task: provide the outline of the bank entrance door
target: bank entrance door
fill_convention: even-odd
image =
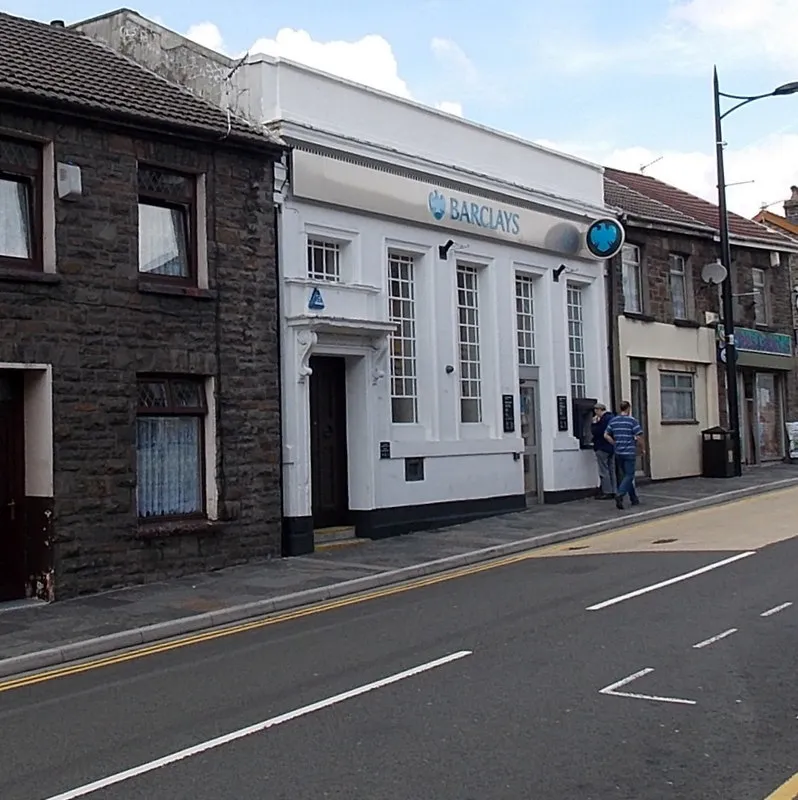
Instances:
[[[541,451],[540,444],[541,433],[540,426],[539,385],[537,375],[526,377],[522,369],[520,384],[520,413],[521,435],[524,441],[523,463],[524,481],[524,489],[528,505],[543,502]]]

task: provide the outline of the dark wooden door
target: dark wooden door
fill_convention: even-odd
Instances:
[[[346,392],[345,359],[319,356],[310,358],[311,375],[310,380],[310,414],[312,511],[314,527],[321,528],[347,524],[349,519],[346,408]]]
[[[0,370],[0,601],[21,599],[25,596],[26,574],[25,532],[24,521],[25,477],[23,384],[23,373],[19,371]]]

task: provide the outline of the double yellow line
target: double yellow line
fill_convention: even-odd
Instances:
[[[223,628],[215,629],[134,649],[122,651],[108,656],[69,665],[0,682],[0,693],[127,662],[145,657],[234,635],[362,603],[494,569],[534,558],[554,548],[561,548],[566,545],[552,545],[547,547],[497,559],[492,561],[461,568],[330,601],[326,601]],[[573,546],[574,542],[568,542],[567,546]]]

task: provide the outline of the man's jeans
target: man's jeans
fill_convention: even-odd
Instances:
[[[618,491],[618,496],[622,498],[628,493],[632,502],[636,503],[638,500],[635,483],[636,466],[637,456],[616,455],[616,459],[619,467],[623,475]]]
[[[613,454],[605,451],[597,450],[595,452],[598,468],[602,493],[606,495],[615,495],[616,491],[616,474]]]

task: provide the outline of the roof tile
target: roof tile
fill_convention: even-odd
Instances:
[[[177,127],[197,133],[216,134],[221,138],[229,133],[235,139],[264,144],[277,144],[277,140],[249,122],[227,115],[223,110],[138,64],[107,46],[75,30],[24,19],[0,13],[0,94],[22,96],[70,106],[91,112],[125,117],[130,120]]]
[[[605,179],[621,185],[691,219],[696,223],[717,232],[719,227],[717,206],[703,199],[649,176],[610,168],[605,169]],[[774,231],[754,221],[733,213],[729,213],[729,230],[733,237],[767,243],[771,243],[775,247],[787,245],[793,246],[793,242],[787,237]],[[672,221],[662,216],[662,222]]]

